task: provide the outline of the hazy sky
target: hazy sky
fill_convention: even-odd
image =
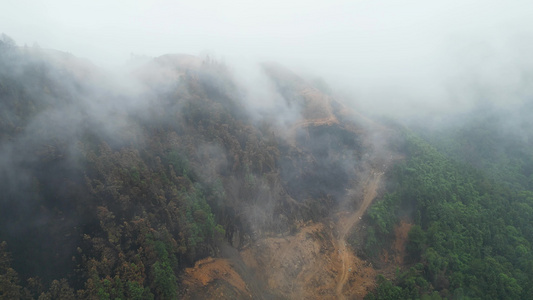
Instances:
[[[350,89],[361,98],[372,96],[377,99],[406,98],[415,99],[421,107],[430,102],[430,95],[436,99],[455,97],[457,101],[470,96],[454,90],[458,81],[481,77],[481,84],[503,80],[506,88],[516,89],[516,85],[523,85],[517,70],[533,66],[533,0],[496,1],[492,0],[456,0],[436,1],[420,0],[290,1],[217,1],[195,0],[191,1],[57,0],[36,1],[26,0],[1,0],[0,31],[10,36],[20,45],[37,43],[43,48],[52,48],[90,59],[100,65],[113,65],[127,60],[131,54],[157,56],[167,53],[211,54],[229,61],[245,58],[249,60],[274,60],[290,66],[302,68],[324,77],[331,84]],[[374,105],[384,105],[376,100]]]

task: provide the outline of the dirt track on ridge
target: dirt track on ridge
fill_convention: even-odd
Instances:
[[[336,241],[338,249],[339,257],[342,262],[342,268],[340,272],[339,279],[337,283],[336,292],[338,299],[344,299],[343,289],[349,277],[351,270],[348,266],[353,265],[353,254],[347,248],[346,237],[350,231],[357,223],[361,218],[377,195],[377,192],[381,177],[385,173],[381,172],[372,172],[372,176],[368,177],[363,187],[363,200],[359,208],[348,216],[339,219],[338,228],[339,235],[337,241]]]

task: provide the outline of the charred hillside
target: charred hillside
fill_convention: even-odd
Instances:
[[[299,117],[289,124],[275,121],[275,115],[268,115],[261,119],[253,118],[244,104],[246,92],[237,84],[226,66],[213,60],[181,55],[167,55],[152,60],[130,72],[128,79],[112,77],[87,62],[57,51],[21,48],[6,38],[2,43],[0,58],[0,93],[1,103],[0,146],[2,150],[0,179],[1,185],[0,235],[6,259],[2,261],[2,293],[14,297],[38,297],[43,293],[53,298],[76,297],[139,297],[174,298],[179,291],[177,277],[181,270],[201,258],[220,255],[220,246],[227,243],[240,248],[266,235],[294,231],[296,222],[321,220],[330,216],[344,200],[346,191],[366,168],[362,157],[370,150],[366,128],[356,120],[340,122],[329,97],[293,74],[292,86],[283,86],[284,76],[272,73],[272,65],[266,73],[288,106],[296,107]],[[278,72],[290,74],[287,70],[277,66]]]

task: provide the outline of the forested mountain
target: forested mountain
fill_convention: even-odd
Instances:
[[[272,62],[261,65],[261,88],[245,86],[228,66],[211,58],[171,54],[152,59],[121,73],[111,74],[89,62],[63,52],[18,46],[5,35],[0,42],[0,287],[0,298],[11,299],[354,299],[533,299],[533,255],[531,249],[533,238],[533,151],[531,145],[531,103],[504,111],[489,107],[445,122],[451,126],[401,126],[394,121],[374,120],[348,108],[320,81],[307,80]]]

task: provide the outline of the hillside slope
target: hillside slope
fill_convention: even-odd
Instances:
[[[251,84],[229,66],[207,57],[169,54],[135,65],[127,71],[106,71],[91,63],[59,51],[20,47],[4,35],[0,43],[0,270],[0,298],[13,299],[483,299],[533,299],[533,231],[533,209],[530,101],[505,111],[493,109],[462,115],[442,127],[426,121],[413,130],[392,121],[368,118],[344,105],[324,84],[308,80],[275,63],[260,64],[258,83]]]
[[[182,296],[198,297],[188,285],[206,284],[205,279],[194,280],[196,272],[188,267],[211,268],[213,273],[226,272],[228,277],[213,276],[214,283],[233,288],[246,297],[269,295],[297,297],[293,290],[275,291],[275,286],[259,284],[241,276],[255,278],[262,276],[254,267],[261,267],[265,259],[280,259],[276,239],[294,241],[293,254],[307,251],[298,264],[314,255],[325,265],[329,256],[334,260],[330,273],[333,294],[348,260],[332,254],[344,246],[344,236],[337,235],[338,212],[355,211],[359,207],[361,186],[373,168],[381,164],[389,154],[376,148],[376,135],[391,135],[368,120],[358,120],[331,97],[280,66],[265,66],[265,75],[272,83],[273,93],[280,95],[280,109],[297,111],[290,124],[277,121],[276,114],[255,118],[245,104],[247,96],[226,66],[210,59],[183,55],[167,55],[154,59],[126,74],[112,75],[71,55],[49,50],[21,48],[5,38],[0,46],[0,97],[1,101],[0,144],[2,155],[0,162],[0,236],[3,259],[0,266],[2,295],[12,298],[151,298],[164,299]],[[274,270],[266,274],[274,282],[299,284],[302,293],[313,280],[293,278],[286,261],[296,262],[290,255],[278,261],[283,271]],[[310,249],[308,234],[322,236],[323,240]],[[235,251],[244,257],[236,262],[227,256]],[[207,257],[222,258],[202,263],[197,261]],[[327,255],[319,253],[324,245],[329,245]],[[373,275],[368,275],[368,288],[372,287]]]

